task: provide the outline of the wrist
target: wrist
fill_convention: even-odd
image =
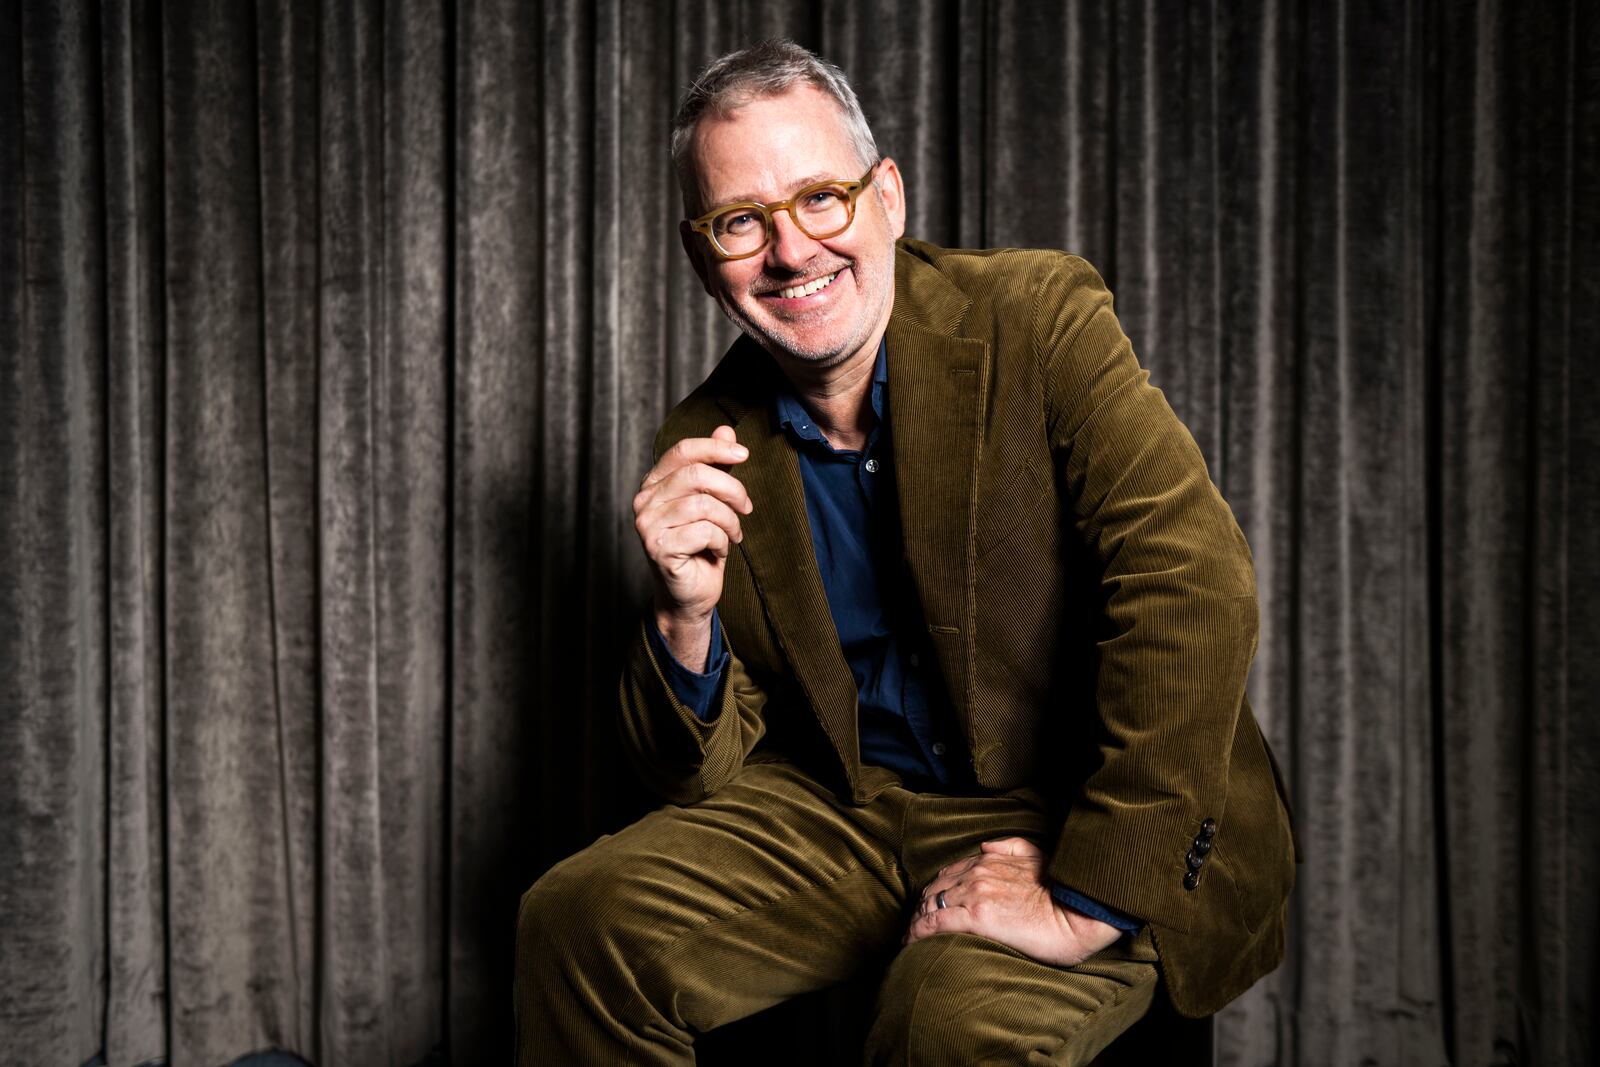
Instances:
[[[1117,927],[1056,900],[1058,919],[1075,942],[1090,955],[1115,943],[1124,933]]]
[[[657,606],[652,613],[656,628],[669,652],[678,663],[693,673],[705,673],[712,658],[711,642],[714,607],[703,612],[686,613],[681,610],[668,609]]]
[[[678,607],[663,607],[658,604],[653,607],[653,617],[658,630],[665,637],[670,639],[676,635],[685,637],[703,633],[709,635],[714,605],[703,610],[685,609]]]

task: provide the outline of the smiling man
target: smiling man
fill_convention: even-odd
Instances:
[[[694,1035],[875,965],[884,975],[864,1058],[872,1064],[1085,1063],[1161,996],[1191,1017],[1214,1012],[1279,962],[1295,849],[1275,767],[1243,695],[1257,628],[1250,554],[1192,439],[1138,365],[1098,274],[1079,258],[1045,250],[955,251],[905,239],[906,191],[895,161],[883,157],[841,71],[781,40],[719,58],[700,75],[679,108],[672,143],[686,210],[681,239],[707,291],[743,332],[709,379],[670,414],[633,510],[656,588],[621,681],[623,734],[642,774],[671,804],[553,868],[522,899],[515,1000],[522,1063],[692,1063]]]

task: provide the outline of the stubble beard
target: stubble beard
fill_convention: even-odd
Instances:
[[[864,300],[861,316],[851,336],[839,344],[822,347],[803,345],[794,334],[773,329],[773,319],[764,324],[754,320],[739,303],[724,295],[717,302],[732,323],[776,358],[824,369],[846,362],[866,345],[893,297],[892,245],[887,259],[863,267],[863,259],[848,260],[840,269],[848,269],[853,275],[851,280]],[[774,280],[766,277],[752,284],[752,288],[770,288]],[[748,294],[753,301],[761,299],[753,291]]]

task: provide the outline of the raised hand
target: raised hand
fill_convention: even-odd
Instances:
[[[672,445],[645,477],[633,503],[635,527],[652,567],[655,584],[654,607],[657,625],[676,659],[693,670],[703,670],[708,659],[711,614],[721,596],[726,558],[732,545],[742,540],[739,516],[750,514],[754,507],[742,483],[721,467],[731,467],[748,458],[748,450],[737,442],[734,430],[726,425],[717,427],[709,438],[689,438]]]

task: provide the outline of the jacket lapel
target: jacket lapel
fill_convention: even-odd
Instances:
[[[746,536],[738,548],[747,563],[770,624],[804,694],[852,777],[860,767],[855,683],[841,650],[814,553],[796,453],[772,418],[771,391],[776,380],[764,373],[765,388],[740,397],[724,397],[721,404],[730,414],[739,441],[750,449],[750,457],[731,471],[746,485],[755,509],[740,521]],[[741,338],[748,351],[740,353],[740,359],[759,363],[773,375],[778,373],[765,352]]]
[[[968,306],[967,298],[932,268],[902,253],[897,274],[896,305],[887,338],[889,411],[905,553],[956,714],[963,723],[969,721],[974,643],[975,499],[990,370],[989,347],[980,341],[952,336]]]

